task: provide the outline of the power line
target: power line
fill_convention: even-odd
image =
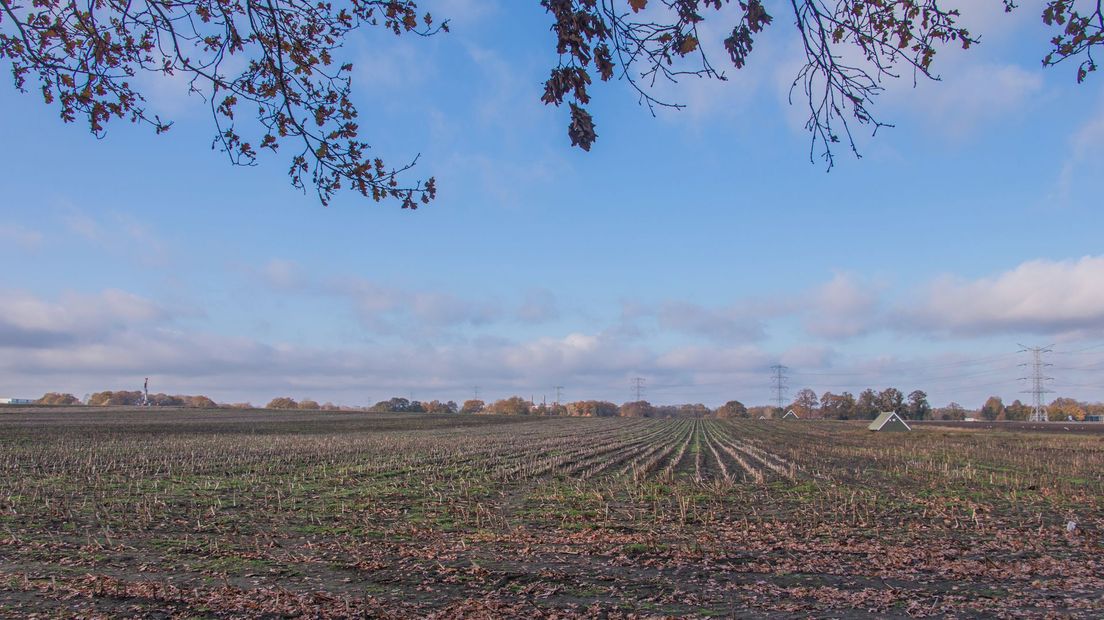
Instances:
[[[1104,368],[1104,361],[1098,361],[1086,365],[1076,366],[1054,366],[1055,369],[1073,371],[1096,370]]]
[[[1091,388],[1100,389],[1104,388],[1104,384],[1095,384],[1097,385],[1089,384],[1076,383],[1062,382],[1058,382],[1053,385],[1060,387],[1070,387]]]
[[[948,389],[973,391],[978,388],[1012,384],[1020,380],[1015,377],[992,381],[983,381],[987,378],[1007,377],[1007,373],[1021,366],[1017,364],[1002,364],[997,366],[982,369],[966,368],[964,372],[899,377],[886,374],[876,380],[871,377],[865,378],[860,376],[850,381],[848,375],[864,375],[873,373],[804,373],[782,366],[782,378],[783,386],[782,405],[786,404],[788,381],[798,378],[802,382],[808,381],[808,386],[820,390],[830,389],[859,390],[870,387],[874,381],[893,383],[898,379],[922,386],[926,389]],[[710,393],[724,391],[717,388],[752,388],[763,383],[759,381],[741,379],[735,381],[731,380],[670,382],[649,385],[648,389],[669,396],[680,394],[692,394],[699,390],[706,390]],[[776,366],[771,366],[771,400],[778,404]],[[984,382],[978,384],[978,378]]]
[[[956,386],[941,386],[941,389],[945,390],[950,389],[962,392],[967,392],[971,393],[981,389],[1000,386],[1010,386],[1019,383],[1019,379],[1004,379],[1004,380],[982,383],[969,383],[968,385]]]
[[[772,387],[775,393],[776,397],[777,406],[780,411],[783,407],[784,401],[784,392],[789,386],[785,383],[788,366],[777,364],[770,367],[772,372]]]
[[[965,373],[957,373],[952,375],[930,376],[919,376],[911,377],[907,380],[914,383],[919,382],[954,381],[960,379],[1004,373],[1019,367],[1021,365],[1011,365],[998,367],[982,370],[973,371]],[[813,383],[820,387],[854,387],[862,385],[862,383],[826,385],[819,383]],[[892,381],[893,377],[891,374],[887,380]],[[804,376],[799,373],[795,376],[801,377]],[[881,377],[883,380],[887,377]]]
[[[633,390],[635,395],[635,402],[643,401],[643,398],[645,379],[641,377],[634,377],[632,381]]]
[[[1104,347],[1104,343],[1100,343],[1070,351],[1051,351],[1054,353],[1059,355],[1082,354],[1089,354],[1090,351]]]
[[[1032,371],[1030,379],[1030,389],[1022,390],[1022,392],[1032,394],[1033,400],[1033,409],[1030,421],[1039,422],[1048,421],[1043,404],[1045,394],[1053,391],[1046,388],[1046,381],[1052,381],[1053,377],[1048,377],[1043,374],[1043,369],[1051,364],[1043,362],[1043,353],[1052,353],[1053,349],[1049,346],[1045,347],[1028,347],[1021,345],[1021,352],[1031,352],[1033,361],[1021,365],[1031,367]],[[1029,380],[1028,376],[1023,378],[1025,381]]]
[[[933,381],[994,373],[1016,368],[1016,364],[999,366],[983,370],[970,370],[968,375],[957,373],[945,376],[932,376],[927,373],[945,369],[951,369],[984,364],[1017,355],[1018,351],[964,360],[915,366],[906,363],[893,366],[850,371],[840,370],[810,371],[795,371],[785,367],[786,379],[797,378],[810,381],[821,387],[853,387],[870,383],[867,377],[878,376],[880,380],[893,380],[897,378],[906,378],[910,381],[918,380]],[[720,386],[751,387],[762,384],[758,380],[750,377],[742,380],[723,379],[706,381],[666,382],[649,386],[654,390],[666,390],[671,388]],[[819,383],[817,379],[822,377],[856,377],[861,383],[825,385]]]
[[[1005,353],[995,355],[971,359],[946,362],[925,364],[917,366],[906,362],[883,367],[852,371],[797,371],[792,374],[800,377],[809,376],[864,376],[877,374],[882,375],[890,375],[907,373],[911,375],[940,370],[985,364],[1006,358],[1018,355],[1018,353]]]
[[[739,381],[734,381],[730,379],[724,380],[674,383],[653,384],[648,388],[651,390],[665,390],[673,388],[696,387],[708,387],[721,386],[730,387],[734,386],[739,387],[750,387],[761,386],[761,379],[750,379]]]
[[[940,383],[933,385],[925,383],[918,386],[926,391],[933,390],[972,390],[977,388],[989,386],[1018,384],[1019,379],[1015,378],[1006,378],[1001,380],[979,384],[972,381],[967,381],[964,383]],[[809,387],[819,390],[850,390],[861,391],[867,389],[877,391],[877,389],[869,385],[859,384],[833,383],[835,384],[816,384]]]
[[[931,382],[936,381],[952,381],[960,379],[1004,373],[1019,367],[1019,365],[1012,365],[993,368],[974,372],[962,373],[958,373],[951,375],[920,377],[916,379],[923,381]]]

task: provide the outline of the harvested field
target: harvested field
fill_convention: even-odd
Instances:
[[[1061,421],[1051,422],[1001,421],[977,421],[973,422],[959,421],[925,421],[917,423],[923,426],[943,428],[954,428],[972,430],[994,430],[1004,432],[1056,433],[1091,434],[1104,435],[1104,423],[1094,422]]]
[[[0,415],[0,616],[309,617],[697,616],[785,617],[1046,616],[1099,617],[1104,609],[1103,441],[1096,435],[988,431],[968,433],[925,425],[914,433],[875,434],[856,423],[505,417],[254,411],[101,412],[43,410]]]

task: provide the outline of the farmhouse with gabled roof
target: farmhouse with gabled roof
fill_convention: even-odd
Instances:
[[[911,427],[895,412],[881,412],[879,416],[868,425],[868,430],[875,431],[912,431]]]

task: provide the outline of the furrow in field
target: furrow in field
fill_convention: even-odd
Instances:
[[[690,426],[687,421],[680,421],[670,426],[670,431],[666,433],[644,451],[639,454],[620,471],[622,475],[632,474],[633,479],[637,481],[644,479],[673,452],[679,442]]]
[[[662,428],[646,427],[644,431],[638,434],[627,437],[623,436],[617,438],[603,446],[588,438],[583,442],[588,445],[537,461],[525,463],[509,472],[510,476],[534,477],[561,470],[570,475],[582,471],[588,466],[612,453],[617,453],[649,440],[652,436],[661,432]]]
[[[703,481],[703,431],[704,423],[699,420],[696,424],[694,436],[694,478],[697,483]]]
[[[626,442],[619,445],[616,450],[610,450],[591,456],[577,463],[565,472],[569,475],[582,474],[582,478],[589,478],[604,472],[623,463],[637,455],[669,432],[665,424],[655,424],[655,432],[631,442]]]
[[[713,439],[708,431],[708,424],[703,424],[702,431],[702,441],[710,458],[710,463],[716,465],[720,472],[722,480],[732,480],[727,466],[714,445]]]
[[[672,480],[675,476],[679,467],[688,457],[688,451],[692,441],[695,438],[700,420],[693,420],[689,426],[685,434],[685,438],[677,452],[668,463],[661,473],[660,478],[666,480]]]
[[[757,461],[764,467],[781,476],[792,480],[795,476],[792,466],[788,466],[785,462],[761,449],[750,446],[738,440],[723,432],[718,432],[716,436],[719,444],[744,466],[754,466]],[[757,470],[752,475],[758,482],[762,482],[762,473]]]
[[[493,456],[493,463],[486,468],[498,479],[508,479],[520,476],[531,476],[536,463],[540,463],[560,457],[567,457],[584,451],[590,448],[577,448],[581,444],[601,444],[615,441],[624,436],[626,428],[633,433],[647,432],[646,428],[636,424],[629,426],[613,426],[603,433],[581,433],[564,436],[548,437],[538,437],[524,443],[525,447],[520,448],[515,444],[501,453]]]
[[[731,445],[717,427],[718,422],[712,421],[707,424],[712,442],[722,459],[727,458],[730,464],[734,463],[744,474],[748,478],[757,483],[763,483],[765,479],[763,473],[754,461]]]
[[[795,474],[803,469],[800,465],[782,456],[770,448],[784,447],[793,441],[794,431],[778,434],[772,433],[768,438],[744,435],[737,437],[733,427],[730,432],[732,438],[738,440],[750,450],[757,454],[761,453],[762,457],[772,460],[778,465]],[[806,435],[807,427],[802,429],[802,435]]]

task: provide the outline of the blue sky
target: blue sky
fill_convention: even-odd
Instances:
[[[645,377],[652,402],[768,403],[770,364],[789,365],[791,390],[925,389],[936,404],[980,405],[989,394],[1023,398],[1018,344],[1055,344],[1053,390],[1083,399],[1104,399],[1104,288],[1100,179],[1104,177],[1104,83],[1096,75],[1078,87],[1071,66],[1042,69],[1048,35],[1030,6],[1012,14],[963,2],[982,44],[966,53],[950,49],[935,61],[942,82],[894,82],[874,107],[883,120],[897,125],[860,138],[861,160],[840,149],[834,171],[810,162],[801,108],[785,101],[798,57],[785,7],[743,71],[728,68],[726,84],[686,80],[657,92],[689,107],[652,116],[624,83],[592,88],[599,140],[590,154],[569,147],[566,111],[541,105],[542,81],[555,60],[548,18],[535,3],[443,0],[422,3],[438,17],[452,17],[452,33],[426,39],[363,31],[348,43],[363,136],[392,164],[421,155],[415,174],[438,177],[438,200],[416,213],[342,194],[327,208],[289,186],[283,157],[264,157],[256,168],[233,168],[210,144],[213,131],[204,105],[175,81],[147,78],[150,109],[176,121],[166,136],[118,121],[97,141],[80,125],[65,125],[35,96],[0,88],[3,195],[0,210],[0,395],[35,397],[48,390],[137,389],[148,375],[153,390],[261,403],[278,394],[363,405],[395,395],[460,400],[471,397],[550,396],[562,384],[565,398],[629,399],[631,377]]]

